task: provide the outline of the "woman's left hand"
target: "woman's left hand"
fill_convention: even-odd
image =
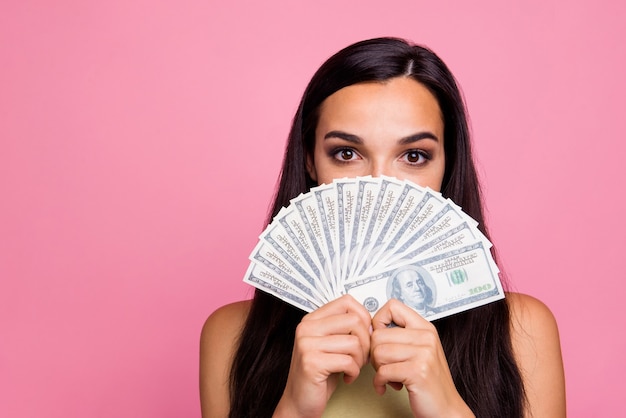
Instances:
[[[470,417],[474,415],[461,397],[455,387],[436,328],[412,309],[396,299],[391,299],[377,312],[372,321],[373,329],[371,340],[371,362],[377,372],[374,379],[375,390],[381,395],[385,392],[387,383],[398,391],[404,385],[408,391],[411,408],[416,417]],[[393,323],[396,327],[387,327]]]

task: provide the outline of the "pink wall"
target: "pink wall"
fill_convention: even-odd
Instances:
[[[402,36],[433,47],[448,63],[460,80],[468,101],[493,235],[515,289],[538,296],[552,308],[560,324],[567,379],[569,417],[606,417],[622,413],[623,377],[626,373],[624,320],[624,259],[626,202],[623,191],[626,48],[626,8],[623,2],[595,1],[459,2],[381,1],[249,2],[113,0],[109,1],[3,1],[0,17],[0,417],[199,417],[197,380],[199,331],[205,318],[219,305],[251,295],[241,280],[272,194],[288,125],[307,79],[325,57],[352,41],[382,35]]]

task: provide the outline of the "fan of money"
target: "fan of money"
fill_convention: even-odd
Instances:
[[[430,321],[504,298],[499,272],[490,252],[491,244],[478,228],[478,223],[453,202],[437,192],[410,182],[388,177],[341,178],[315,188],[295,198],[277,214],[259,237],[259,241],[250,256],[250,265],[244,277],[244,281],[305,311],[310,312],[347,293],[363,304],[372,315],[390,298],[399,299]]]

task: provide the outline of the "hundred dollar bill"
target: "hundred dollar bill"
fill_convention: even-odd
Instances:
[[[373,203],[367,215],[363,216],[361,223],[362,227],[357,239],[357,247],[355,251],[360,257],[354,257],[353,264],[351,270],[355,272],[360,272],[367,261],[384,219],[386,219],[392,208],[403,185],[396,179],[385,177],[381,177],[375,182],[365,186],[373,190],[367,192],[371,193]]]
[[[277,297],[294,306],[307,312],[310,312],[320,307],[323,303],[316,302],[307,297],[297,289],[289,284],[282,276],[276,274],[270,270],[266,269],[259,265],[253,263],[249,267],[244,277],[244,282]]]
[[[305,264],[313,273],[312,277],[316,280],[319,289],[326,289],[325,293],[330,297],[333,293],[333,289],[329,288],[328,281],[325,273],[323,264],[325,260],[318,258],[316,252],[313,248],[313,244],[311,240],[311,235],[307,232],[307,228],[297,211],[291,206],[280,211],[272,222],[276,222],[280,224],[285,232],[297,249],[302,258],[305,260]]]
[[[395,248],[399,247],[406,248],[408,241],[414,242],[417,236],[422,243],[430,239],[435,235],[463,222],[466,222],[474,227],[479,224],[473,219],[468,217],[458,206],[448,199],[443,200],[439,194],[431,191],[426,191],[426,201],[416,214],[416,216],[402,226],[391,241],[391,246]]]
[[[332,258],[328,249],[326,236],[328,232],[327,225],[325,230],[323,219],[325,216],[319,211],[317,199],[313,193],[307,193],[299,196],[291,201],[291,207],[295,207],[298,213],[300,222],[300,228],[305,231],[308,236],[317,264],[320,268],[322,278],[332,294],[337,293],[334,284],[336,283],[332,266]],[[296,218],[287,214],[291,219]]]
[[[449,228],[442,234],[416,247],[415,245],[410,246],[404,251],[399,249],[400,256],[396,263],[406,263],[407,260],[416,260],[420,258],[430,257],[435,254],[448,252],[451,250],[467,246],[479,242],[483,242],[485,248],[491,248],[491,243],[485,240],[483,236],[478,229],[471,227],[466,220],[459,225]]]
[[[442,205],[444,200],[437,194],[429,189],[420,189],[411,184],[406,184],[402,200],[398,202],[396,207],[393,212],[393,219],[388,219],[385,225],[380,231],[370,252],[367,256],[366,261],[369,266],[376,265],[396,252],[395,247],[403,236],[409,231],[416,228],[429,218],[438,206]],[[365,266],[362,264],[358,272],[360,276],[363,275]]]
[[[309,265],[304,260],[290,238],[288,234],[280,223],[273,223],[264,231],[259,242],[253,251],[250,256],[250,260],[255,263],[264,265],[267,268],[273,269],[276,273],[281,275],[295,287],[299,288],[303,286],[309,288],[315,298],[320,301],[327,300],[332,300],[334,294],[328,287],[324,281],[312,271]]]
[[[345,277],[350,250],[350,241],[352,234],[352,228],[354,216],[357,191],[357,179],[340,179],[333,182],[337,190],[338,210],[339,232],[338,239],[339,237],[340,259],[340,277]]]
[[[467,223],[467,218],[455,210],[455,207],[446,202],[442,207],[438,208],[434,214],[430,213],[426,222],[417,224],[417,222],[406,223],[398,229],[396,236],[389,242],[387,251],[385,253],[385,258],[380,260],[381,264],[388,265],[399,259],[404,258],[406,253],[410,252],[461,224]],[[433,205],[425,205],[430,208]],[[421,212],[418,208],[417,213]]]
[[[333,271],[327,275],[335,280],[332,285],[333,289],[341,289],[341,275],[339,259],[340,250],[339,239],[339,224],[342,222],[339,216],[337,197],[337,190],[334,184],[317,186],[311,189],[317,203],[318,215],[322,224],[322,231],[326,245],[329,259],[325,265]]]
[[[477,229],[469,226],[467,222],[463,223],[452,228],[444,233],[429,241],[418,246],[413,245],[403,252],[398,248],[398,253],[388,259],[387,263],[378,263],[371,266],[367,265],[360,277],[360,278],[369,277],[397,268],[422,259],[431,257],[437,254],[446,252],[477,243],[482,241],[487,249],[492,245],[488,241],[484,241],[482,236]]]
[[[493,268],[489,251],[481,241],[474,244],[407,264],[374,276],[345,283],[346,292],[355,297],[373,315],[391,298],[399,299],[430,321],[505,298],[497,272]]]
[[[355,271],[360,255],[361,242],[364,238],[365,232],[368,225],[370,216],[376,202],[378,193],[381,192],[381,184],[378,178],[366,177],[360,177],[357,183],[357,198],[355,204],[353,223],[351,230],[350,240],[347,248],[348,254],[348,258],[344,274],[347,278]]]

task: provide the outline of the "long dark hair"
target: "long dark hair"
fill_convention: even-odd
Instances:
[[[327,60],[314,75],[307,87],[294,118],[289,135],[277,192],[268,219],[268,223],[291,199],[315,185],[306,170],[306,155],[312,155],[320,105],[327,97],[344,87],[363,82],[383,82],[395,77],[410,77],[425,86],[437,99],[444,121],[445,171],[441,191],[443,195],[452,199],[480,224],[483,233],[488,236],[484,221],[480,188],[472,156],[464,101],[454,77],[439,57],[427,48],[396,38],[379,38],[356,43],[340,51]],[[512,352],[509,309],[504,300],[439,320],[435,322],[457,390],[477,417],[522,417],[525,403],[524,389],[520,373]],[[282,394],[288,375],[296,327],[305,313],[264,292],[256,290],[247,320],[241,332],[238,348],[234,356],[230,378],[230,417],[270,417]]]

